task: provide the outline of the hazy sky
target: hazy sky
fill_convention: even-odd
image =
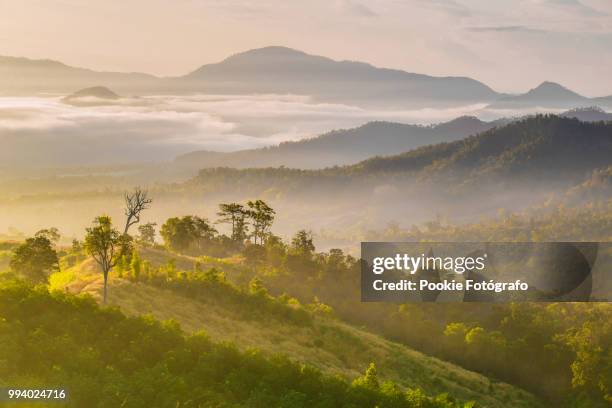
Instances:
[[[301,1],[277,0],[0,0],[0,54],[55,59],[71,65],[115,71],[139,71],[162,75],[179,75],[190,71],[205,63],[216,62],[233,53],[269,45],[283,45],[336,59],[360,60],[377,65],[436,75],[462,75],[474,77],[501,91],[523,92],[545,80],[556,81],[589,96],[612,95],[612,0],[315,0]]]

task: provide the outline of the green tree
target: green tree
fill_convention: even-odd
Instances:
[[[291,246],[285,258],[285,267],[303,277],[314,277],[321,272],[320,264],[318,265],[313,256],[315,249],[313,242],[312,234],[309,231],[301,230],[296,233],[291,242]]]
[[[17,273],[21,274],[30,280],[37,283],[46,283],[51,272],[59,271],[59,262],[57,254],[53,246],[53,243],[46,232],[50,230],[41,230],[33,237],[28,239],[21,245],[14,250],[14,255],[10,262],[11,269]]]
[[[592,399],[601,399],[602,403],[612,404],[612,323],[609,310],[607,314],[603,308],[592,313],[588,321],[584,322],[581,327],[571,330],[564,334],[558,336],[558,341],[564,342],[575,354],[574,360],[571,364],[572,380],[572,388],[597,396]]]
[[[130,276],[131,276],[133,280],[138,281],[140,277],[141,273],[142,265],[142,261],[137,251],[134,249],[132,253],[130,264]]]
[[[79,240],[73,238],[71,248],[72,252],[76,253],[80,253],[82,250],[83,249],[82,244]]]
[[[353,381],[353,385],[357,386],[361,386],[371,390],[378,390],[380,386],[377,373],[376,365],[372,362],[370,363],[363,376],[358,378]]]
[[[236,203],[223,203],[219,205],[219,211],[217,215],[222,218],[217,222],[231,224],[232,231],[231,234],[231,239],[236,242],[241,242],[245,240],[247,236],[248,228],[246,218],[249,214],[247,209],[242,204]]]
[[[248,201],[247,204],[249,208],[248,215],[252,222],[253,230],[252,234],[255,244],[263,244],[275,217],[275,211],[266,203],[262,200],[258,200],[254,201]]]
[[[292,249],[300,253],[307,255],[311,255],[315,252],[315,247],[313,241],[312,232],[304,230],[299,230],[296,234],[292,239],[291,245]]]
[[[151,222],[138,226],[139,235],[138,238],[138,242],[143,245],[148,246],[153,246],[155,243],[155,233],[156,235],[155,227],[158,225],[155,223],[149,223]]]
[[[178,217],[173,217],[166,220],[166,222],[161,226],[160,233],[167,247],[174,250],[181,251],[188,249],[193,240],[193,233],[191,224],[185,221],[185,217],[182,218]]]
[[[104,285],[103,302],[106,303],[107,299],[107,287],[108,275],[110,271],[124,255],[128,253],[131,248],[129,236],[125,234],[121,234],[113,227],[111,218],[108,216],[99,216],[94,219],[93,226],[86,229],[86,235],[84,245],[86,250],[100,266],[102,270],[104,279]]]
[[[58,242],[61,236],[57,228],[53,227],[47,229],[43,229],[39,231],[35,234],[35,237],[43,237],[47,238],[50,242],[56,243]]]
[[[192,222],[193,227],[193,231],[194,241],[198,250],[201,250],[215,238],[217,231],[211,224],[208,219],[199,217],[190,217],[190,222]]]
[[[211,225],[207,219],[194,216],[186,216],[182,217],[177,217],[169,218],[162,226],[160,232],[166,245],[170,248],[177,251],[185,251],[193,247],[201,250],[205,244],[209,242],[214,238],[217,231]]]

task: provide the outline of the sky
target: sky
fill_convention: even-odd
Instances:
[[[0,0],[0,55],[55,59],[70,65],[102,70],[145,72],[165,76],[182,75],[204,64],[217,62],[234,53],[270,45],[281,45],[340,60],[358,60],[381,66],[434,75],[457,75],[475,78],[502,92],[523,92],[546,80],[558,82],[587,96],[612,95],[612,0],[317,0],[301,1],[279,0],[78,0]]]

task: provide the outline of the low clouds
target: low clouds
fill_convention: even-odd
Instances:
[[[306,96],[284,95],[193,95],[189,96],[156,96],[122,99],[111,105],[83,107],[75,107],[62,103],[60,98],[0,98],[0,164],[22,167],[35,166],[40,167],[132,163],[136,162],[169,161],[179,154],[197,150],[231,151],[265,146],[315,136],[334,129],[355,127],[374,120],[425,124],[446,121],[465,114],[477,114],[487,119],[495,118],[498,113],[483,111],[484,105],[474,105],[448,109],[370,110],[348,105],[328,103],[315,103]]]

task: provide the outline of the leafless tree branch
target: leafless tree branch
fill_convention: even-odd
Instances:
[[[127,234],[130,227],[140,221],[141,212],[149,208],[152,201],[152,199],[148,197],[148,191],[137,187],[131,192],[127,192],[124,194],[126,222],[124,232],[124,234]]]

